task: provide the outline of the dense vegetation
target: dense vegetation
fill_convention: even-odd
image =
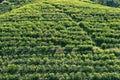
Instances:
[[[0,80],[58,80],[120,80],[120,22],[120,8],[115,8],[94,4],[91,2],[76,0],[75,1],[71,0],[32,0],[34,1],[28,0],[8,0],[1,3],[0,2],[0,6],[3,10],[0,15]],[[5,8],[3,5],[10,5],[11,9]]]
[[[36,0],[16,0],[18,1],[14,0],[0,0],[0,14],[2,14],[6,12],[10,11],[16,8],[18,8],[26,4],[27,4],[31,3]]]
[[[120,0],[90,0],[96,2],[96,3],[100,3],[100,4],[109,6],[116,7],[120,7]]]
[[[50,55],[36,54],[32,54],[13,55],[1,57],[0,62],[0,80],[119,80],[120,78],[120,60],[119,62],[120,57],[116,56],[114,53],[110,54],[109,53],[105,53],[105,54],[67,54],[68,55],[62,54],[55,54],[54,56],[49,54]]]

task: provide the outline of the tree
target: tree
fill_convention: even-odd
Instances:
[[[91,1],[104,5],[115,7],[120,7],[120,0],[91,0]]]

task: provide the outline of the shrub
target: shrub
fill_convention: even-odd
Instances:
[[[9,64],[8,67],[8,73],[14,74],[15,73],[18,71],[18,66],[13,64]]]

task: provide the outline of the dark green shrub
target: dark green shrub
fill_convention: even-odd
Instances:
[[[13,74],[17,72],[19,67],[18,66],[13,64],[9,64],[8,67],[7,71],[9,71],[7,72]]]

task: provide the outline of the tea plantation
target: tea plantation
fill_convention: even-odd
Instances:
[[[120,80],[120,8],[116,8],[104,6],[91,2],[93,1],[75,0],[7,0],[0,3],[0,80]]]

